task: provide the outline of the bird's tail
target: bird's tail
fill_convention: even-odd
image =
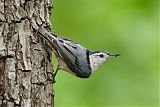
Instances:
[[[40,27],[37,31],[38,34],[42,37],[46,39],[50,38],[51,39],[57,40],[57,35],[54,34],[48,31],[44,28]]]
[[[57,35],[54,34],[48,31],[44,28],[40,27],[37,31],[37,34],[43,38],[52,45],[52,46],[55,50],[57,47],[57,39],[58,41]]]

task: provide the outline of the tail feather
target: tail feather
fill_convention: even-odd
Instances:
[[[58,41],[57,35],[53,34],[45,29],[41,27],[37,30],[37,34],[43,38],[52,45],[54,49],[57,49],[57,39]]]

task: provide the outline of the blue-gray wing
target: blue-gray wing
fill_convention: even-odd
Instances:
[[[91,72],[90,64],[89,59],[89,51],[87,49],[80,45],[70,40],[64,38],[58,37],[56,38],[58,38],[57,42],[59,53],[62,57],[62,58],[70,69],[79,77],[86,78],[90,76]]]
[[[70,70],[75,73],[78,77],[87,78],[91,75],[92,72],[91,71],[89,57],[89,51],[87,49],[80,45],[68,39],[63,38],[51,33],[52,32],[48,32],[46,29],[42,28],[39,28],[38,30],[38,34],[42,37],[46,39],[52,46],[57,52],[62,59],[67,65]]]

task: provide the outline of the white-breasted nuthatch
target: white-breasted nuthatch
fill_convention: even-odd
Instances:
[[[92,74],[102,65],[110,58],[119,56],[121,54],[111,54],[101,51],[90,51],[84,47],[79,44],[74,42],[74,41],[58,36],[57,35],[47,31],[46,29],[40,27],[37,32],[38,32],[38,36],[39,35],[45,39],[50,44],[54,51],[55,55],[56,56],[58,60],[58,64],[56,74],[58,70],[59,69],[63,69],[63,70],[68,72],[78,77],[83,78],[89,78],[91,74]]]

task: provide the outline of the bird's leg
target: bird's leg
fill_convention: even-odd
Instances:
[[[55,78],[59,69],[58,65],[56,68],[56,70],[55,70],[52,68],[53,71],[51,72],[47,72],[47,76],[48,76],[47,80],[52,81],[52,83],[55,83],[56,82]],[[47,68],[48,69],[50,69],[51,66],[49,66],[53,64],[49,62],[51,61],[48,61]]]
[[[54,70],[52,71],[56,73],[51,73],[50,71],[50,73],[52,76],[52,80],[54,84],[56,82],[55,78],[58,72],[59,69],[58,66],[55,72]]]
[[[53,73],[53,78],[55,82],[55,78],[58,72],[59,69],[58,66],[54,74]]]
[[[50,73],[50,76],[51,74],[52,79],[48,79],[48,80],[52,80],[53,84],[54,83],[56,82],[55,78],[58,72],[59,68],[57,68],[56,71],[52,71],[56,73],[48,72],[48,77]]]

